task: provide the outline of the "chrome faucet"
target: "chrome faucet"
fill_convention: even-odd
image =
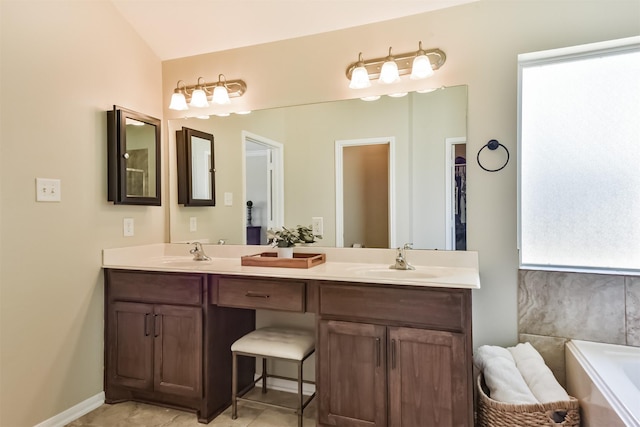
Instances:
[[[412,249],[412,243],[407,243],[401,248],[397,248],[397,252],[395,262],[395,264],[390,266],[389,269],[404,270],[415,270],[414,266],[410,265],[406,258],[406,249]]]
[[[211,258],[205,254],[204,250],[201,243],[199,242],[193,242],[194,248],[190,250],[190,253],[194,255],[193,261],[206,261],[211,260]]]

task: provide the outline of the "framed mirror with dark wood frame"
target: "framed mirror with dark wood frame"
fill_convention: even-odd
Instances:
[[[107,111],[108,167],[108,200],[118,204],[161,206],[161,135],[160,131],[161,123],[159,119],[114,105],[113,110]]]
[[[215,206],[214,135],[184,127],[176,132],[178,191],[178,203],[187,206]]]

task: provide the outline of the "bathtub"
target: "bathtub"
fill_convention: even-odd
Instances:
[[[580,402],[582,423],[582,427],[618,427],[640,427],[640,347],[635,347],[573,340],[566,343],[566,368],[567,390],[570,395],[576,397]]]

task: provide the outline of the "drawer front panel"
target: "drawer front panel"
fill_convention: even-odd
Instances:
[[[221,277],[218,282],[218,305],[223,306],[253,309],[268,309],[298,312],[304,312],[305,282],[294,282],[270,280],[235,278]]]
[[[163,303],[197,305],[203,304],[203,287],[206,282],[206,274],[184,274],[110,270],[108,274],[109,297],[113,300],[138,301],[152,303]]]
[[[465,294],[461,291],[456,290],[410,289],[370,286],[325,284],[320,285],[319,291],[320,307],[320,315],[326,315],[369,320],[424,325],[432,328],[459,331],[463,331],[466,325]]]

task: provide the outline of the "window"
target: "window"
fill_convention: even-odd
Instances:
[[[621,40],[520,55],[518,59],[518,234],[521,268],[640,274],[640,36]]]

